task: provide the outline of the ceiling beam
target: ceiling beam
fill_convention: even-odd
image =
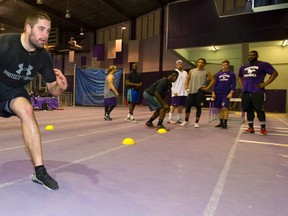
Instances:
[[[134,18],[135,17],[130,17],[132,16],[125,13],[124,12],[123,10],[119,9],[118,10],[119,6],[114,3],[113,1],[109,0],[102,0],[102,2],[115,11],[119,13],[123,16],[124,20],[123,18],[123,21],[125,21],[124,19],[128,20],[133,20]]]
[[[155,0],[161,8],[162,7],[164,6],[164,5],[161,0]]]
[[[13,26],[15,28],[23,29],[23,25],[24,27],[23,23],[21,24],[19,24],[19,23],[9,19],[2,17],[0,17],[0,23],[6,24],[10,26]]]
[[[53,8],[46,6],[48,5],[43,4],[38,5],[35,0],[23,0],[23,2],[24,2],[33,8],[38,11],[40,10],[44,12],[48,13],[48,15],[55,17],[55,18],[70,24],[71,25],[75,26],[75,29],[80,29],[78,28],[82,27],[87,31],[95,32],[96,30],[93,26],[88,23],[82,21],[72,16],[69,19],[65,18],[65,12],[57,11]]]

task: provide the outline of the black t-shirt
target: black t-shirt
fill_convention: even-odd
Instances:
[[[167,97],[166,96],[170,94],[171,89],[172,85],[171,81],[166,77],[165,77],[161,79],[152,84],[149,88],[146,89],[146,92],[150,93],[149,94],[154,96],[156,91],[157,92],[158,92],[163,99]]]
[[[57,79],[53,70],[53,63],[50,55],[46,49],[37,50],[31,54],[22,46],[20,38],[21,34],[11,33],[6,34],[0,34],[0,81],[8,86],[23,86],[30,82],[37,73],[41,74],[45,82],[49,83],[53,82]]]
[[[132,70],[132,71],[129,72],[126,79],[130,82],[133,83],[137,84],[141,83],[141,78],[142,80],[141,73]],[[130,87],[130,86],[127,88],[132,88],[134,87]]]

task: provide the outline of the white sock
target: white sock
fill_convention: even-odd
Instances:
[[[168,116],[169,114],[169,120],[172,120],[172,114],[174,114],[169,112]]]

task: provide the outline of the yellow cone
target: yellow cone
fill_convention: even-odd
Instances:
[[[160,128],[160,130],[159,128],[157,132],[161,134],[164,134],[168,131],[164,128]]]
[[[45,130],[52,131],[50,130],[54,130],[54,126],[52,125],[46,125]]]
[[[122,144],[127,145],[134,145],[135,143],[134,139],[130,138],[125,138],[124,140],[123,138]]]

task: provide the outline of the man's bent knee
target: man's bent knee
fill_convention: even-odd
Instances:
[[[19,117],[24,116],[22,115],[28,116],[32,116],[33,114],[33,107],[31,103],[26,98],[22,97],[20,97],[13,99],[10,103],[10,108],[13,113]]]

